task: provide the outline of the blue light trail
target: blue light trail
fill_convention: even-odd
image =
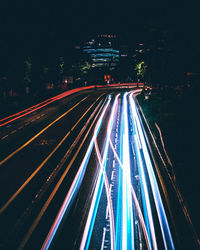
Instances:
[[[49,249],[51,243],[64,216],[71,202],[78,190],[81,184],[82,180],[83,179],[87,164],[94,145],[95,140],[99,132],[103,119],[105,113],[109,105],[111,99],[109,97],[104,108],[102,113],[98,121],[94,131],[94,134],[88,148],[84,158],[78,171],[70,188],[58,214],[48,234],[42,247],[42,249]]]
[[[152,249],[157,250],[160,245],[159,241],[161,240],[165,249],[175,249],[171,233],[160,193],[144,135],[144,129],[133,96],[130,92],[126,92],[122,96],[120,104],[119,94],[116,96],[113,105],[110,96],[107,102],[95,128],[93,136],[83,160],[79,169],[70,188],[63,204],[45,241],[43,245],[42,249],[48,249],[60,224],[64,215],[68,209],[71,202],[79,189],[94,146],[95,144],[95,150],[99,163],[97,166],[98,170],[93,194],[87,218],[80,245],[81,250],[89,249],[91,241],[93,237],[93,230],[95,226],[96,217],[98,213],[98,209],[101,204],[101,199],[104,185],[105,185],[109,216],[110,230],[110,246],[111,250],[131,250],[137,248],[136,241],[140,241],[140,247],[143,246],[144,239],[148,250]],[[107,169],[111,170],[112,165],[108,158],[117,159],[118,166],[115,184],[116,199],[113,200],[109,191],[109,180],[107,176]],[[103,121],[105,113],[109,105],[112,105],[109,120],[107,123],[104,145],[102,149],[102,158],[97,143],[97,137]],[[114,148],[112,141],[113,137],[112,133],[116,124],[116,109],[120,118],[119,130],[114,131],[119,136]],[[136,175],[132,171],[136,169],[139,179],[138,186],[133,181],[133,187],[131,177]],[[131,144],[135,159],[131,154]],[[102,240],[101,247],[104,247],[104,240]],[[118,147],[119,157],[117,154],[116,146]],[[141,227],[143,231],[143,237],[141,237]],[[109,151],[109,145],[112,149],[111,154]],[[137,187],[141,192],[135,192]],[[159,238],[157,231],[161,232]],[[135,226],[136,221],[138,227]],[[136,235],[139,233],[140,237]]]
[[[140,142],[145,162],[152,190],[157,212],[158,218],[159,218],[160,226],[163,238],[165,249],[175,249],[171,233],[169,227],[163,204],[162,201],[158,186],[151,161],[147,147],[145,139],[141,122],[139,118],[139,116],[137,108],[132,95],[130,97],[130,102],[133,116],[135,121],[135,125],[137,128]]]
[[[107,134],[105,144],[105,146],[102,159],[102,163],[100,166],[99,174],[98,177],[95,189],[93,196],[91,205],[86,224],[81,243],[80,248],[81,250],[86,249],[90,248],[89,247],[90,242],[93,229],[96,216],[98,207],[102,192],[104,181],[104,177],[106,169],[107,159],[108,150],[109,144],[109,140],[110,134],[112,130],[114,115],[117,100],[116,96],[115,100],[110,117],[108,124]]]

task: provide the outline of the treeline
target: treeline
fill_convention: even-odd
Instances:
[[[46,57],[37,55],[25,56],[18,55],[14,57],[4,58],[6,57],[0,59],[0,97],[14,96],[35,95],[35,96],[43,94],[47,90],[49,86],[53,86],[54,91],[61,88],[63,83],[65,83],[65,77],[72,76],[74,80],[73,82],[73,86],[65,86],[68,88],[76,87],[80,82],[80,80],[84,81],[84,76],[87,75],[90,65],[86,57],[80,54],[80,52],[76,52],[71,56],[59,56],[47,55]]]

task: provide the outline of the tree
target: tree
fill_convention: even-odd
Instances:
[[[64,72],[64,58],[63,57],[59,57],[59,75],[62,76]]]
[[[83,62],[80,66],[80,70],[83,77],[84,76],[88,74],[92,66],[91,65],[88,61]]]
[[[30,57],[27,57],[25,61],[25,67],[24,78],[23,80],[25,84],[25,90],[26,94],[29,94],[30,90],[31,79],[32,63]]]
[[[136,70],[136,75],[137,75],[139,79],[140,77],[140,80],[144,80],[145,75],[147,67],[144,62],[145,61],[140,61],[142,62],[137,63],[134,68],[135,72]]]
[[[25,61],[25,69],[24,80],[25,84],[27,84],[29,86],[31,82],[31,77],[32,63],[30,57],[28,57]]]
[[[77,81],[78,86],[80,84],[85,84],[83,83],[89,79],[89,76],[92,68],[92,66],[89,61],[81,60],[80,61],[75,63],[72,65],[70,70],[69,73],[72,74],[75,79],[76,81],[77,79]]]

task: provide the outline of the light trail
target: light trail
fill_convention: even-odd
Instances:
[[[50,104],[51,103],[56,101],[73,94],[77,93],[81,91],[87,90],[91,90],[95,88],[95,87],[102,88],[108,88],[108,85],[100,85],[94,86],[90,86],[78,88],[71,90],[69,90],[56,96],[55,96],[44,101],[28,108],[7,117],[0,119],[0,127],[4,126],[18,119],[36,111]],[[109,88],[115,87],[126,86],[135,86],[136,88],[137,84],[138,86],[142,87],[144,85],[143,83],[139,83],[139,85],[137,83],[131,83],[127,84],[113,84],[109,85]],[[10,120],[8,119],[13,118],[11,117],[16,117]],[[6,120],[10,121],[7,121],[3,123],[2,122]]]
[[[67,91],[56,96],[48,99],[44,101],[26,109],[14,114],[4,118],[0,120],[0,127],[5,126],[5,125],[10,123],[18,119],[36,111],[50,104],[51,103],[61,99],[78,92],[82,90],[85,90],[94,88],[94,86],[90,86],[88,87],[78,88],[76,89]],[[6,120],[8,120],[7,122],[1,123],[2,122]],[[16,117],[10,120],[9,119],[13,117]]]
[[[5,118],[2,120],[8,119],[11,117],[17,116],[18,117],[16,117],[1,124],[0,123],[0,127],[4,126],[16,120],[25,116],[38,110],[42,108],[43,107],[44,107],[57,100],[56,98],[55,100],[53,99],[46,103],[44,102],[45,104],[42,105],[41,104],[35,105],[38,107],[33,109],[31,108],[30,107],[27,111],[26,109],[27,112],[23,113],[25,114],[22,114],[23,112],[24,111],[20,112],[20,116],[19,114],[10,116],[10,117],[6,118]],[[42,106],[38,106],[40,105],[41,105]]]
[[[11,158],[17,153],[23,149],[27,146],[39,136],[44,132],[50,127],[58,121],[69,113],[81,103],[87,98],[89,97],[87,96],[77,103],[71,108],[65,112],[65,113],[58,117],[58,118],[48,125],[38,133],[29,140],[24,144],[10,154],[2,160],[0,162],[0,166],[2,165]]]
[[[72,150],[79,140],[81,136],[87,127],[90,121],[96,112],[98,113],[94,117],[93,121],[88,129],[86,134],[85,135],[76,152],[59,180],[56,185],[49,197],[43,206],[41,210],[33,223],[29,229],[27,233],[21,243],[19,249],[23,249],[26,244],[43,216],[53,199],[70,169],[82,147],[85,142],[101,111],[104,105],[104,103],[99,109],[100,104],[100,102],[93,112],[89,119],[84,126],[80,132],[78,136],[65,155],[61,161],[61,163],[60,161],[61,167],[65,162],[65,160],[62,160],[65,159],[70,154]],[[98,112],[97,111],[98,109],[100,110]],[[49,185],[49,180],[48,183]]]
[[[127,249],[127,243],[131,250],[134,246],[133,231],[133,223],[131,195],[132,194],[136,207],[140,221],[144,234],[148,250],[151,249],[150,241],[149,240],[149,236],[147,233],[146,227],[138,201],[133,188],[132,188],[130,176],[130,170],[129,147],[128,129],[127,108],[127,103],[126,98],[127,94],[125,94],[123,104],[122,128],[120,133],[121,137],[120,143],[121,147],[120,154],[121,158],[123,158],[124,163],[123,165],[115,150],[110,138],[109,139],[110,144],[115,156],[120,164],[122,170],[121,172],[119,168],[118,195],[117,215],[116,232],[116,249]],[[124,186],[125,193],[124,191],[122,199],[121,191]],[[123,224],[121,221],[121,212],[123,215]],[[129,233],[128,242],[127,241],[127,232]],[[121,237],[121,232],[123,232],[123,237]],[[126,206],[121,205],[126,203],[127,202]],[[124,164],[125,164],[126,168],[125,170]],[[123,199],[123,202],[119,201]],[[124,174],[121,178],[120,176]],[[120,183],[123,181],[122,185]],[[128,211],[127,206],[129,209]],[[128,225],[128,227],[125,226]]]
[[[120,161],[123,165],[123,168],[119,168],[118,186],[117,209],[116,235],[117,240],[116,241],[116,249],[134,249],[134,241],[133,218],[133,209],[132,204],[131,187],[130,164],[129,141],[128,129],[127,106],[127,93],[125,93],[123,97],[122,110],[121,120],[120,137]]]
[[[44,103],[52,100],[52,98],[48,99],[44,101],[33,106],[19,112],[11,115],[2,119],[0,119],[0,123],[13,117],[21,114],[24,112],[28,111],[34,108],[40,106],[38,105],[44,104]],[[6,125],[4,124],[0,124],[0,126]]]
[[[50,104],[67,96],[71,94],[72,93],[64,93],[59,95],[46,100],[40,103],[28,108],[24,110],[9,116],[4,118],[0,120],[0,127],[5,126],[5,125],[10,123],[18,119],[23,117],[36,111]],[[6,120],[8,120],[7,122],[1,123],[2,122]],[[12,118],[12,117],[14,117],[16,118]],[[13,119],[9,120],[11,118]]]
[[[102,120],[97,122],[95,127],[93,136],[85,156],[75,177],[59,212],[43,244],[42,249],[48,249],[50,246],[65,213],[66,213],[82,182],[93,147],[95,146],[96,151],[100,166],[90,208],[87,219],[81,242],[80,249],[89,249],[93,229],[100,200],[104,184],[105,185],[108,207],[110,227],[111,249],[134,249],[134,235],[133,202],[134,202],[142,228],[147,247],[149,249],[158,249],[156,239],[150,200],[148,190],[145,168],[147,169],[148,176],[150,183],[161,229],[165,249],[174,249],[173,241],[164,209],[153,169],[144,136],[142,124],[135,104],[132,95],[129,98],[131,114],[133,121],[133,131],[134,145],[141,185],[143,206],[145,218],[144,220],[139,203],[131,182],[131,178],[130,165],[131,167],[129,146],[130,140],[130,130],[128,120],[128,103],[127,99],[128,93],[124,93],[121,119],[120,142],[120,157],[118,156],[111,140],[111,133],[114,121],[114,117],[119,95],[115,98],[107,128],[106,140],[102,158],[98,147],[97,140],[98,133],[100,129],[104,114],[111,100],[109,99],[101,115]],[[119,175],[118,198],[116,232],[114,218],[112,201],[109,190],[109,183],[106,173],[107,159],[109,144],[118,161],[120,166]]]
[[[173,187],[176,194],[181,207],[187,222],[190,228],[192,233],[197,247],[199,248],[200,246],[200,240],[198,235],[195,229],[190,216],[189,212],[188,212],[186,204],[185,204],[183,196],[180,191],[179,188],[176,183],[175,179],[171,177],[171,175],[169,172],[165,162],[158,147],[154,137],[152,133],[148,123],[140,106],[139,105],[138,101],[136,100],[138,104],[138,106],[140,110],[147,127],[150,134],[155,147],[157,151],[162,162],[171,183],[172,187]],[[156,164],[155,164],[156,170],[166,199],[169,210],[170,213],[172,218],[173,218],[172,212],[168,201],[168,197],[167,192],[165,187],[161,176],[159,170],[156,166]],[[153,162],[155,163],[155,161]],[[174,225],[174,222],[173,223]]]
[[[109,219],[110,223],[110,227],[111,243],[111,249],[114,250],[115,246],[115,226],[114,217],[112,201],[111,196],[109,189],[109,183],[105,169],[103,167],[103,161],[102,161],[99,149],[97,142],[97,140],[95,140],[95,147],[98,159],[101,169],[103,169],[104,182],[106,191],[107,198],[108,204],[109,213],[110,217]],[[113,107],[113,112],[115,112],[116,107],[118,103],[118,100],[119,94],[118,94],[115,99],[115,101]],[[110,135],[111,131],[109,125],[107,128],[107,133],[108,139],[110,139]]]
[[[116,97],[111,113],[107,128],[108,128],[108,134],[106,135],[106,139],[104,151],[102,159],[102,164],[100,167],[98,178],[96,184],[96,185],[93,196],[92,201],[87,219],[86,224],[81,242],[80,247],[81,250],[88,249],[89,247],[90,242],[94,224],[98,207],[102,191],[104,179],[104,176],[106,168],[108,149],[109,143],[108,139],[112,130],[113,125],[113,121],[115,109],[117,102],[117,97]]]
[[[164,152],[168,162],[172,169],[173,174],[173,178],[176,179],[172,163],[169,157],[165,148],[164,140],[163,139],[161,130],[157,123],[155,121],[155,125],[159,133],[160,137],[160,138]]]
[[[122,249],[134,249],[134,240],[133,219],[133,210],[132,203],[131,188],[131,184],[130,163],[129,142],[128,127],[127,106],[127,93],[125,93],[123,99],[123,117],[122,122],[123,120],[122,132],[123,136],[122,139],[124,140],[119,142],[122,143],[123,147],[122,159],[123,165],[123,169],[122,173],[123,175],[122,179],[123,183],[122,185],[123,191],[123,221],[122,225],[123,229],[122,242]]]
[[[58,214],[46,238],[42,247],[42,249],[48,249],[56,233],[61,221],[69,206],[73,198],[77,192],[83,179],[86,168],[88,162],[94,145],[95,139],[97,136],[99,132],[103,119],[105,113],[110,102],[110,98],[109,98],[99,119],[95,128],[93,136],[86,153],[78,171],[70,188]]]
[[[139,115],[138,115],[136,106],[134,101],[132,95],[130,97],[130,101],[132,112],[138,132],[144,158],[147,169],[148,174],[152,190],[158,216],[161,230],[164,243],[166,249],[175,249],[168,223],[164,208],[159,190],[155,175],[153,169],[152,165],[145,140],[141,123],[139,119]]]
[[[35,176],[46,163],[52,156],[60,147],[68,137],[71,133],[73,131],[83,118],[89,111],[99,99],[100,97],[86,110],[86,111],[81,117],[75,124],[72,128],[57,145],[53,150],[37,168],[28,178],[21,186],[11,197],[3,206],[0,210],[0,214],[4,212],[10,204],[22,191],[27,185]]]
[[[115,226],[114,217],[112,201],[110,192],[109,191],[109,183],[106,172],[105,173],[105,169],[103,174],[104,178],[104,182],[106,191],[106,193],[108,204],[108,209],[110,217],[109,216],[110,227],[111,245],[111,250],[114,250],[115,244]],[[103,166],[101,157],[99,149],[97,142],[97,140],[95,140],[95,147],[99,163],[101,168],[103,169]],[[103,249],[103,246],[102,247]]]
[[[147,228],[148,236],[153,245],[153,249],[158,249],[157,245],[155,232],[153,219],[152,212],[149,195],[146,178],[145,175],[143,163],[142,158],[140,152],[142,148],[138,137],[138,133],[136,128],[134,126],[134,133],[133,138],[134,136],[135,153],[137,161],[138,168],[140,179],[140,184],[142,193],[142,197],[144,213],[145,220]]]
[[[141,224],[145,239],[148,250],[152,249],[151,246],[149,238],[146,227],[142,212],[140,207],[139,202],[136,195],[132,185],[131,186],[131,191],[136,208],[140,222],[140,224]],[[115,149],[111,140],[110,138],[109,141],[109,142],[115,156],[121,168],[123,169],[123,165]]]

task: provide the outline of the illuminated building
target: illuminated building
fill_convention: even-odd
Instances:
[[[117,35],[113,35],[103,34],[102,35],[98,35],[95,39],[92,39],[83,46],[83,52],[88,53],[92,61],[92,67],[95,68],[100,68],[98,69],[106,68],[110,70],[113,70],[116,66],[118,64],[120,55],[119,54],[119,49],[118,40],[116,36]]]

